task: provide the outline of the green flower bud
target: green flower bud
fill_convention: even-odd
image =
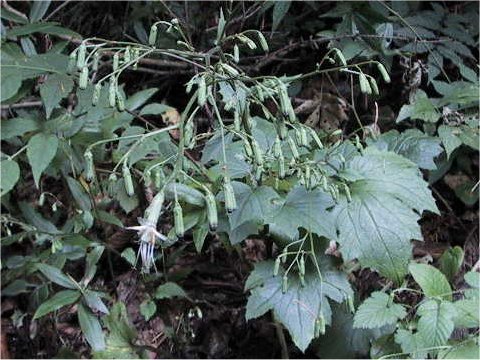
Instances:
[[[381,74],[383,78],[386,83],[390,83],[391,80],[389,75],[387,71],[383,65],[379,62],[377,62],[377,68]]]
[[[79,82],[79,88],[82,89],[86,89],[88,82],[88,69],[85,65],[85,67],[83,67],[80,73]]]
[[[183,238],[185,230],[184,225],[183,216],[183,212],[182,208],[178,202],[177,200],[176,202],[173,209],[174,215],[174,226],[176,235],[180,238]]]
[[[148,40],[148,44],[151,46],[155,46],[157,39],[157,34],[158,28],[157,30],[157,25],[153,24],[155,25],[152,25],[150,31]]]
[[[133,196],[134,194],[134,188],[133,181],[130,170],[126,163],[124,163],[122,168],[122,172],[124,179],[124,183],[126,192],[128,196]]]

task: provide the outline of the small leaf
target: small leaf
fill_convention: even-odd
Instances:
[[[140,114],[141,116],[148,115],[160,115],[172,109],[173,108],[169,106],[164,104],[158,103],[153,103],[145,106],[141,109]]]
[[[88,290],[84,292],[83,297],[85,301],[85,302],[92,310],[101,312],[107,314],[109,313],[108,309],[101,299],[100,295],[101,294],[95,291]]]
[[[73,89],[74,83],[71,77],[67,75],[63,74],[50,74],[44,83],[39,86],[40,94],[43,101],[45,107],[46,115],[47,119],[49,119],[53,109],[57,107],[62,99],[68,96],[72,89]]]
[[[79,208],[84,211],[90,211],[92,207],[91,204],[90,198],[80,183],[76,180],[70,176],[66,176],[66,178],[69,189]]]
[[[353,327],[358,328],[378,328],[390,324],[395,324],[399,319],[403,319],[407,314],[405,309],[402,305],[394,303],[390,296],[382,292],[373,292],[360,306],[355,314]]]
[[[453,318],[455,314],[455,309],[451,302],[432,300],[428,300],[419,306],[416,314],[420,317],[417,328],[418,333],[422,337],[426,347],[440,346],[445,345],[454,329],[454,325]]]
[[[452,297],[452,290],[448,281],[444,274],[434,267],[426,264],[412,263],[409,266],[409,271],[412,275],[414,279],[419,285],[427,297],[439,297],[443,299],[451,301]]]
[[[117,218],[114,214],[101,210],[95,210],[94,213],[95,218],[103,222],[115,225],[119,227],[123,228],[124,226],[120,219]]]
[[[15,185],[19,179],[20,175],[20,169],[16,161],[10,160],[3,160],[0,164],[1,175],[0,180],[0,187],[1,189],[0,196],[2,196],[9,192]]]
[[[81,294],[79,291],[71,290],[64,290],[57,293],[51,298],[40,305],[36,311],[34,315],[33,319],[37,319],[49,313],[60,309],[65,306],[73,303],[79,299]]]
[[[102,351],[105,347],[105,341],[103,332],[99,321],[95,315],[94,315],[86,308],[82,304],[78,304],[78,317],[81,329],[87,341],[90,345],[94,351]]]
[[[415,120],[417,119],[432,123],[436,122],[439,118],[441,114],[437,111],[431,100],[428,97],[425,92],[421,90],[417,90],[412,101],[410,105],[403,105],[396,120],[397,124],[398,123],[408,118]]]
[[[0,94],[1,92],[0,101],[3,102],[15,96],[20,88],[22,84],[22,72],[15,69],[2,69],[2,75],[0,78],[0,85],[1,87]]]
[[[78,289],[77,285],[69,278],[59,269],[50,265],[40,263],[36,265],[38,270],[43,274],[51,281],[61,286],[71,289]]]
[[[144,300],[140,305],[140,313],[142,314],[146,321],[149,321],[155,313],[157,308],[155,302],[154,302],[150,300]]]
[[[31,166],[35,183],[38,189],[40,177],[43,172],[48,166],[51,162],[55,156],[57,151],[58,145],[58,140],[57,136],[41,133],[35,135],[29,140],[28,144],[27,153],[27,157]]]
[[[121,256],[121,257],[125,259],[133,266],[135,265],[136,258],[135,251],[131,248],[129,247],[122,251]]]
[[[439,269],[446,275],[450,282],[453,281],[454,277],[458,272],[463,262],[464,253],[461,247],[456,246],[447,250],[443,253],[439,260]]]
[[[172,282],[168,282],[164,284],[157,287],[155,294],[155,298],[158,299],[169,299],[175,297],[187,298],[188,296],[184,290],[178,285]]]
[[[273,14],[272,31],[275,31],[287,13],[289,9],[291,4],[291,0],[288,0],[284,1],[278,1],[274,2]]]
[[[85,287],[93,278],[95,274],[97,269],[96,265],[104,251],[105,247],[101,245],[97,245],[99,246],[94,246],[92,250],[87,254],[86,259],[86,265],[85,274],[82,280],[82,284],[83,283]]]

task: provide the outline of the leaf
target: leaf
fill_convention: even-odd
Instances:
[[[422,338],[426,347],[432,347],[445,345],[454,329],[453,315],[456,313],[452,303],[444,301],[432,300],[427,300],[418,307],[417,314],[420,318],[418,322],[417,331]]]
[[[58,145],[58,140],[57,136],[41,133],[35,135],[29,140],[27,150],[27,157],[31,166],[35,183],[38,189],[40,177],[43,172],[48,166],[51,162],[55,156],[57,151]]]
[[[319,189],[308,191],[302,186],[295,186],[288,194],[286,198],[280,206],[275,205],[272,209],[276,208],[280,209],[273,213],[266,221],[272,230],[283,234],[292,240],[298,233],[298,228],[302,227],[319,235],[332,239],[336,238],[333,219],[327,211],[334,203],[330,195],[325,193]]]
[[[103,313],[108,314],[109,313],[108,309],[105,305],[101,299],[100,295],[101,294],[95,291],[87,290],[83,293],[83,298],[90,309],[94,311],[99,311]]]
[[[106,347],[104,351],[96,352],[93,354],[94,358],[105,359],[117,358],[118,359],[128,359],[139,358],[135,351],[134,342],[137,337],[137,333],[135,327],[130,323],[125,305],[121,302],[117,302],[112,307],[109,314],[103,317],[104,324],[105,324],[109,331],[106,342]]]
[[[296,346],[304,352],[314,337],[314,330],[315,322],[321,311],[327,324],[331,324],[331,311],[328,299],[343,303],[347,295],[352,296],[352,291],[345,275],[331,267],[322,270],[323,283],[319,278],[317,274],[308,272],[305,277],[306,286],[302,286],[296,275],[289,276],[288,289],[284,294],[282,290],[282,272],[277,276],[273,276],[274,261],[264,261],[256,264],[245,285],[246,290],[250,289],[251,293],[247,303],[246,316],[247,320],[261,316],[269,310],[273,310],[274,315],[288,330]],[[326,264],[326,260],[320,260],[320,264]]]
[[[105,349],[105,340],[103,332],[99,321],[95,315],[94,315],[86,308],[82,304],[78,304],[78,317],[81,329],[87,341],[94,351],[99,351]]]
[[[50,74],[44,83],[40,85],[40,94],[45,107],[46,115],[47,119],[49,119],[53,109],[57,107],[62,99],[68,96],[72,89],[73,89],[74,83],[71,77],[67,75],[63,74]]]
[[[380,150],[391,151],[403,156],[415,163],[421,168],[429,170],[434,170],[437,168],[434,160],[442,151],[439,139],[434,137],[429,136],[417,129],[409,129],[402,133],[395,130],[382,134],[375,140],[366,141],[368,144],[374,146]]]
[[[7,33],[7,37],[22,36],[28,35],[39,32],[46,34],[60,35],[65,36],[69,36],[73,38],[82,38],[79,34],[69,29],[58,26],[58,23],[54,22],[43,22],[37,23],[27,24],[22,26],[18,26],[8,30]]]
[[[232,186],[234,190],[235,196],[237,203],[237,208],[233,213],[229,215],[230,226],[233,229],[247,222],[253,221],[262,226],[265,221],[265,219],[270,218],[273,214],[281,205],[281,201],[278,194],[271,187],[265,186],[256,187],[252,189],[246,184],[238,182],[232,182]]]
[[[205,239],[209,232],[209,226],[205,221],[204,223],[200,225],[195,227],[193,231],[193,239],[195,247],[197,253],[201,253]]]
[[[37,319],[51,312],[58,310],[63,307],[67,305],[71,304],[75,302],[79,299],[81,294],[79,291],[71,290],[64,290],[57,293],[51,298],[40,305],[36,311],[34,315],[33,319]]]
[[[180,202],[184,202],[193,205],[203,207],[205,204],[204,196],[201,192],[191,187],[181,183],[170,183],[165,186],[165,198],[168,200],[175,200],[175,192],[177,193],[177,197]]]
[[[466,341],[462,341],[458,343],[453,345],[452,348],[440,351],[438,355],[439,359],[480,359],[480,348],[478,344],[478,338],[474,338]]]
[[[377,328],[391,324],[396,324],[397,320],[403,319],[407,314],[405,309],[402,305],[394,303],[390,296],[382,292],[372,292],[369,298],[368,298],[360,305],[355,314],[353,327],[358,328]]]
[[[451,301],[452,297],[452,290],[448,281],[444,274],[434,267],[426,264],[414,263],[409,264],[409,271],[424,293],[428,297],[438,297],[447,300]]]
[[[75,282],[74,282],[68,277],[59,269],[50,265],[44,264],[39,262],[36,266],[39,271],[44,275],[51,281],[63,287],[71,289],[78,289],[78,287]]]
[[[92,207],[91,204],[90,198],[81,184],[76,180],[70,176],[66,176],[66,178],[69,189],[79,208],[84,211],[90,211]]]
[[[403,105],[396,120],[397,124],[398,123],[408,118],[415,120],[422,120],[428,122],[435,122],[440,118],[440,113],[436,109],[426,94],[426,93],[421,90],[417,90],[412,101],[410,105]]]
[[[124,179],[119,179],[115,185],[115,198],[119,201],[120,205],[122,208],[127,214],[134,210],[134,209],[138,207],[139,203],[139,200],[135,193],[133,196],[129,196],[126,192],[125,186],[124,183]]]
[[[123,228],[124,226],[120,219],[117,218],[114,214],[101,210],[95,210],[94,215],[97,219],[103,222],[115,225],[119,227]]]
[[[155,302],[154,302],[150,300],[144,300],[140,305],[140,313],[142,314],[146,321],[149,321],[155,313],[157,308]]]
[[[3,102],[11,98],[16,95],[22,84],[22,78],[21,73],[13,69],[2,69],[2,75],[0,78],[0,86],[1,90],[0,91],[1,95],[0,97],[0,101]],[[3,124],[3,119],[2,122]]]
[[[160,115],[172,109],[173,108],[169,106],[164,104],[158,103],[153,103],[145,106],[141,109],[140,114],[141,116],[148,115]]]
[[[453,303],[455,310],[455,315],[454,319],[455,327],[468,328],[478,328],[480,325],[480,316],[479,314],[480,300],[478,296],[478,290],[477,292],[477,296],[473,298],[459,300]]]
[[[422,336],[418,332],[414,334],[411,331],[402,329],[398,329],[395,335],[395,339],[396,343],[400,344],[403,352],[407,354],[410,354],[412,358],[419,359],[423,359],[427,357],[427,350],[423,350],[428,346],[426,346]]]
[[[95,274],[97,269],[96,265],[98,262],[104,251],[105,247],[102,245],[98,245],[93,247],[87,255],[86,258],[86,265],[84,277],[83,276],[82,283],[86,286],[92,280]]]
[[[331,216],[336,220],[336,227],[339,234],[337,240],[340,245],[340,250],[345,260],[358,259],[362,266],[373,268],[381,274],[399,283],[402,281],[407,272],[408,263],[412,255],[411,239],[422,239],[420,228],[418,224],[419,214],[424,210],[428,210],[438,213],[434,200],[416,165],[403,157],[390,152],[384,152],[371,147],[365,149],[363,154],[354,157],[346,163],[345,170],[356,174],[357,179],[349,185],[351,193],[352,201],[348,202],[346,198],[342,196],[339,200],[339,204],[333,208]]]
[[[32,5],[30,9],[30,13],[29,18],[30,18],[30,22],[34,23],[35,22],[41,20],[47,11],[50,5],[51,1],[49,0],[43,0],[45,1],[41,1],[33,2]]]
[[[129,247],[122,251],[121,256],[123,258],[134,267],[136,259],[135,251],[131,248]]]
[[[147,102],[158,90],[158,88],[149,88],[151,89],[147,89],[137,92],[129,97],[125,103],[126,108],[130,110],[131,111],[135,110]]]
[[[459,134],[455,127],[445,125],[441,125],[438,129],[438,134],[441,140],[449,158],[455,149],[462,145],[461,139],[457,135]]]
[[[439,269],[446,275],[450,282],[452,282],[455,276],[458,272],[463,262],[464,257],[464,253],[461,247],[456,246],[447,250],[443,253],[439,260]]]
[[[0,136],[1,140],[9,139],[16,136],[21,136],[27,133],[38,129],[39,127],[37,120],[31,118],[27,118],[17,117],[17,118],[1,120],[1,132]]]
[[[291,0],[288,0],[284,1],[274,1],[273,14],[272,31],[275,31],[287,13],[289,9],[291,4]]]
[[[0,185],[1,191],[0,196],[2,196],[9,192],[15,185],[19,179],[20,175],[20,169],[16,161],[10,160],[2,160],[0,163],[1,176],[0,179]]]
[[[157,287],[155,294],[155,298],[158,299],[169,299],[175,297],[187,298],[188,296],[184,290],[178,285],[172,282],[168,282],[164,284]]]

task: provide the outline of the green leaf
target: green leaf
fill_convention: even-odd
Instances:
[[[131,248],[129,247],[122,251],[121,256],[121,257],[125,259],[133,266],[135,265],[136,257],[135,251]]]
[[[89,195],[87,194],[85,190],[79,182],[70,176],[66,176],[66,178],[69,189],[79,208],[84,211],[90,211],[92,207],[91,208],[91,203]]]
[[[424,210],[428,210],[438,213],[434,200],[417,166],[403,157],[390,152],[385,152],[369,147],[360,155],[354,157],[345,164],[346,171],[356,174],[356,180],[349,185],[351,193],[352,201],[348,202],[343,195],[339,200],[339,204],[333,208],[331,215],[336,221],[336,226],[339,233],[337,240],[340,245],[340,250],[345,260],[358,259],[362,266],[373,268],[383,275],[400,283],[406,274],[409,261],[412,255],[411,239],[422,239],[420,228],[418,224],[419,214]]]
[[[480,273],[476,271],[470,271],[464,275],[464,278],[467,283],[467,284],[476,289],[479,289],[480,287]]]
[[[120,219],[113,214],[102,210],[95,210],[94,213],[95,218],[103,222],[115,225],[119,227],[123,228],[124,226]]]
[[[46,34],[60,35],[73,37],[76,38],[82,38],[79,34],[69,29],[58,26],[56,22],[43,22],[39,23],[26,24],[22,26],[18,26],[8,30],[7,35],[8,37],[19,36],[23,36],[39,32]]]
[[[418,322],[417,331],[422,338],[426,347],[432,347],[445,345],[447,342],[454,329],[454,325],[453,318],[456,310],[450,302],[433,300],[427,300],[418,307],[417,314],[420,318]]]
[[[289,9],[291,4],[291,0],[288,0],[284,1],[274,1],[273,14],[272,31],[275,31],[287,13]]]
[[[396,122],[398,123],[408,118],[415,120],[421,120],[432,123],[436,122],[439,118],[441,114],[437,111],[435,107],[424,91],[420,90],[417,90],[412,101],[410,105],[403,105],[397,117]]]
[[[438,358],[441,359],[480,359],[480,350],[478,338],[471,339],[467,341],[462,341],[454,345],[449,349],[439,351]]]
[[[152,318],[155,313],[157,308],[155,302],[154,302],[150,300],[144,300],[140,305],[140,313],[142,314],[146,321],[148,321]]]
[[[165,186],[165,198],[168,200],[175,200],[175,192],[177,193],[177,197],[179,201],[193,205],[203,207],[205,204],[204,196],[201,192],[191,187],[181,183],[170,183]]]
[[[454,319],[455,327],[468,328],[478,328],[480,325],[479,309],[480,305],[480,299],[478,296],[478,290],[477,292],[477,296],[473,298],[459,300],[453,303],[455,310],[455,315]]]
[[[147,89],[137,92],[129,97],[125,103],[126,108],[130,110],[135,110],[147,102],[158,90],[158,88],[149,88],[151,89]]]
[[[274,203],[271,205],[271,211],[278,208],[265,222],[269,224],[271,230],[283,234],[292,240],[298,233],[298,228],[302,227],[319,235],[332,239],[336,238],[334,223],[334,218],[328,213],[327,209],[334,205],[333,200],[330,195],[325,193],[319,189],[308,191],[302,186],[297,186],[290,191],[286,198],[280,206]],[[270,192],[270,201],[274,201],[274,194]]]
[[[83,293],[83,298],[90,309],[94,311],[99,311],[103,313],[107,314],[109,313],[108,309],[101,299],[101,294],[95,291],[87,290]]]
[[[97,317],[81,304],[78,304],[78,317],[81,329],[87,341],[94,351],[102,351],[105,347],[105,340],[101,325]]]
[[[23,216],[28,223],[33,226],[40,231],[53,234],[57,234],[61,232],[56,228],[56,226],[49,221],[44,218],[37,212],[33,208],[32,204],[25,202],[20,202],[19,207],[21,211]]]
[[[358,328],[377,328],[391,324],[396,324],[397,320],[403,319],[407,314],[405,309],[402,305],[394,303],[390,296],[382,292],[373,292],[360,306],[355,314],[353,327]]]
[[[71,304],[75,302],[79,299],[81,294],[79,291],[71,290],[64,290],[57,293],[51,298],[40,305],[36,311],[34,315],[33,319],[37,319],[51,312],[58,310],[63,307],[67,305]]]
[[[39,271],[44,275],[51,281],[63,287],[71,289],[78,289],[77,285],[59,269],[50,265],[44,264],[39,262],[36,266]]]
[[[139,200],[135,193],[133,196],[129,196],[126,192],[125,186],[124,183],[124,179],[119,179],[116,184],[115,187],[115,198],[119,201],[120,205],[122,208],[127,214],[134,210],[134,209],[138,207],[139,203]]]
[[[438,129],[438,134],[442,142],[448,157],[450,157],[455,149],[462,145],[462,141],[458,136],[460,133],[457,128],[445,125],[441,125]]]
[[[95,274],[97,269],[96,265],[98,262],[104,251],[105,247],[101,245],[98,245],[93,247],[86,257],[86,265],[84,277],[83,276],[82,283],[86,286],[92,280]]]
[[[20,88],[22,84],[22,77],[20,73],[14,69],[6,69],[2,68],[2,75],[0,78],[0,86],[1,90],[0,91],[1,95],[0,97],[0,101],[3,102],[11,98],[16,95]],[[3,124],[3,119],[2,122]]]
[[[423,359],[427,357],[427,351],[423,350],[428,347],[426,346],[422,336],[418,332],[413,334],[410,330],[398,329],[395,335],[395,339],[396,343],[400,344],[403,352],[407,354],[410,354],[412,358],[419,359]]]
[[[428,297],[438,297],[447,300],[451,301],[452,297],[452,290],[448,281],[444,274],[434,267],[426,264],[414,263],[409,264],[409,271],[424,293]]]
[[[40,94],[45,107],[46,115],[47,119],[49,119],[53,109],[57,107],[62,99],[68,96],[72,89],[73,89],[74,83],[71,77],[67,75],[63,74],[53,74],[48,76],[46,81],[40,85]]]
[[[16,161],[10,160],[2,160],[0,163],[1,176],[0,179],[0,185],[1,191],[0,196],[2,196],[9,192],[15,185],[19,179],[20,175],[20,169]]]
[[[164,113],[169,110],[173,109],[173,108],[167,105],[158,103],[153,103],[145,106],[141,109],[140,114],[141,116],[148,115],[160,115]]]
[[[296,346],[304,352],[314,337],[315,321],[322,311],[327,324],[331,324],[331,311],[328,299],[343,303],[347,295],[352,296],[352,291],[345,275],[331,267],[322,271],[323,283],[314,272],[307,272],[305,279],[305,287],[302,286],[296,275],[289,275],[288,290],[283,294],[282,289],[283,270],[278,276],[273,276],[274,261],[265,261],[256,264],[254,270],[247,280],[245,287],[252,291],[247,303],[246,316],[247,320],[261,316],[269,310],[273,310],[274,315],[288,330]],[[320,264],[326,264],[326,260],[321,260]]]
[[[381,135],[375,140],[367,140],[368,145],[372,145],[381,150],[394,152],[405,157],[415,163],[421,168],[429,170],[434,170],[437,168],[434,160],[442,151],[439,139],[434,137],[429,136],[417,129],[410,129],[400,133],[396,130],[392,130]]]
[[[41,133],[35,135],[29,140],[27,150],[27,157],[31,166],[35,183],[38,189],[40,177],[43,172],[48,166],[51,162],[55,156],[57,151],[58,145],[58,140],[57,136]]]
[[[188,296],[184,290],[178,285],[172,282],[168,282],[164,284],[157,287],[155,294],[155,298],[158,299],[169,299],[175,297],[187,298]]]
[[[246,184],[238,182],[232,182],[233,187],[237,203],[237,208],[233,213],[229,215],[230,226],[233,229],[247,222],[253,221],[262,226],[266,219],[272,217],[273,213],[281,206],[281,200],[273,188],[266,186],[260,186],[252,189]]]
[[[137,337],[136,329],[130,323],[125,305],[121,302],[117,302],[112,307],[109,314],[103,317],[104,324],[108,328],[109,332],[106,342],[106,347],[104,351],[96,352],[93,354],[94,358],[103,359],[109,359],[113,358],[120,359],[128,359],[139,358],[135,351],[134,342]]]
[[[450,282],[452,282],[455,276],[458,272],[463,262],[464,257],[464,253],[461,247],[456,246],[447,250],[443,253],[439,260],[439,269],[446,275]]]
[[[0,136],[1,140],[9,139],[16,136],[21,136],[27,133],[38,129],[39,127],[37,120],[31,118],[27,118],[17,117],[17,118],[1,120],[1,132]]]
[[[200,225],[195,227],[193,231],[193,239],[197,253],[201,253],[205,239],[209,232],[209,226],[205,221],[204,223]]]
[[[51,1],[49,0],[43,0],[45,1],[41,1],[33,2],[32,5],[30,9],[30,13],[29,18],[30,18],[30,22],[34,23],[35,22],[41,20],[47,11],[50,5]]]

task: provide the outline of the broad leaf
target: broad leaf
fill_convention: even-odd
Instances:
[[[98,318],[94,315],[86,308],[82,304],[78,304],[78,316],[80,327],[87,341],[90,345],[94,351],[99,351],[105,349],[105,341],[103,332]]]
[[[375,292],[362,303],[355,314],[353,327],[358,328],[377,328],[391,324],[396,324],[397,320],[402,319],[407,315],[406,310],[402,305],[394,303],[390,296],[382,292]]]
[[[447,249],[442,255],[439,260],[439,269],[446,275],[450,282],[452,281],[460,269],[463,262],[464,257],[464,253],[461,247],[456,246],[453,248]]]
[[[40,177],[43,172],[48,166],[51,162],[55,156],[57,151],[58,145],[58,140],[57,136],[41,133],[35,135],[29,140],[28,144],[27,153],[27,157],[31,166],[35,183],[38,189]]]
[[[185,298],[189,296],[186,293],[180,286],[175,283],[171,282],[168,282],[164,284],[157,287],[155,294],[155,298],[158,299],[169,299],[174,297],[178,297]]]
[[[434,267],[426,264],[414,263],[409,264],[409,271],[412,275],[414,279],[419,285],[427,297],[438,297],[447,300],[451,301],[452,297],[452,290],[448,281],[444,274]]]
[[[454,319],[455,327],[468,328],[476,328],[480,327],[480,314],[479,316],[480,300],[477,294],[477,297],[466,299],[459,300],[453,303],[455,310],[455,315]]]
[[[63,74],[51,74],[44,83],[40,85],[40,94],[43,101],[45,108],[47,120],[49,118],[54,108],[58,106],[61,100],[69,94],[73,87],[74,83],[71,77],[67,75]]]
[[[425,92],[421,90],[417,90],[411,104],[407,105],[403,105],[397,117],[396,122],[398,123],[408,118],[415,120],[422,120],[426,122],[436,122],[439,118],[441,114],[437,111],[432,102],[428,97]]]
[[[426,358],[427,354],[427,350],[423,350],[428,347],[426,346],[423,338],[420,333],[413,333],[408,330],[400,329],[395,333],[395,341],[400,345],[403,352],[407,354],[410,354],[412,358],[421,359]]]
[[[50,265],[40,263],[36,265],[39,271],[47,277],[51,281],[57,284],[66,288],[74,289],[78,289],[77,285],[59,269]]]
[[[442,350],[439,352],[438,357],[440,359],[480,359],[480,349],[478,337],[469,340],[465,342],[466,341],[461,341],[453,345],[450,349]]]
[[[315,321],[322,311],[327,324],[331,324],[331,310],[328,298],[340,303],[348,296],[352,296],[352,291],[345,275],[332,268],[322,270],[323,282],[319,278],[317,273],[307,272],[305,279],[305,286],[301,285],[297,275],[289,274],[288,287],[286,292],[282,293],[282,272],[277,276],[273,276],[273,269],[274,265],[272,261],[265,261],[257,264],[247,280],[246,289],[251,289],[251,294],[248,300],[246,315],[247,320],[261,316],[269,310],[273,310],[274,315],[288,330],[295,344],[301,351],[305,351],[314,337]],[[321,264],[326,263],[326,258],[321,260]]]
[[[71,290],[64,290],[57,293],[51,298],[40,305],[36,311],[34,315],[33,320],[39,318],[49,313],[57,310],[67,305],[71,304],[75,302],[79,299],[81,294],[79,291]]]
[[[405,157],[415,163],[421,168],[429,170],[434,170],[436,167],[434,160],[442,151],[438,138],[429,136],[417,129],[410,129],[401,133],[395,130],[392,130],[383,134],[377,139],[373,141],[368,141],[369,145],[373,145],[380,150],[392,151]]]
[[[149,321],[155,313],[157,308],[155,302],[154,302],[150,300],[144,300],[140,305],[140,313],[142,314],[146,321]]]
[[[327,209],[334,205],[333,200],[329,194],[325,193],[319,189],[308,191],[302,186],[297,186],[290,191],[286,198],[280,206],[275,206],[279,209],[266,221],[273,231],[280,233],[291,239],[295,238],[298,233],[298,228],[302,227],[309,231],[316,233],[319,236],[324,236],[333,240],[336,236],[333,219]]]
[[[406,274],[412,250],[411,239],[423,239],[417,222],[420,218],[419,214],[424,210],[438,212],[432,196],[416,165],[399,155],[389,152],[384,152],[370,147],[365,150],[363,155],[354,157],[346,163],[346,171],[356,174],[357,178],[350,185],[352,201],[348,202],[346,198],[342,197],[332,211],[339,233],[338,240],[342,254],[346,260],[358,259],[362,266],[373,268],[383,275],[397,282],[401,282]]]
[[[3,160],[0,164],[1,175],[0,180],[0,187],[1,189],[0,196],[2,196],[9,192],[15,185],[19,179],[20,175],[20,169],[16,161],[10,160]]]
[[[21,136],[28,132],[30,132],[38,129],[39,126],[37,120],[31,118],[27,118],[17,117],[17,118],[1,120],[1,132],[0,137],[2,140],[9,139],[16,136]]]
[[[440,346],[445,344],[454,330],[454,325],[453,318],[456,310],[450,302],[434,300],[428,300],[420,305],[417,311],[417,313],[420,317],[417,328],[418,333],[422,338],[426,347]]]

